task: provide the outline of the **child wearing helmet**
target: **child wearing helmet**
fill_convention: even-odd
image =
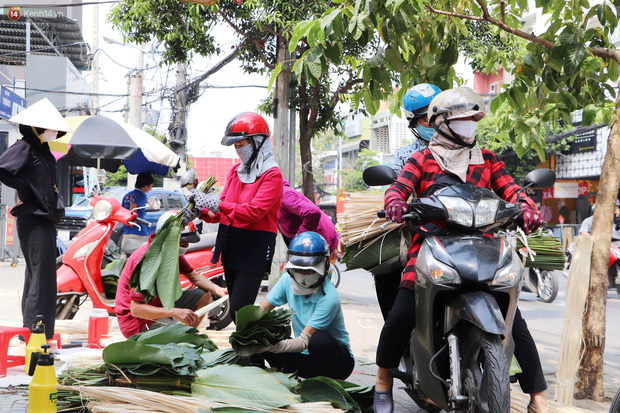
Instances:
[[[523,227],[527,233],[538,228],[542,223],[535,204],[520,188],[507,173],[503,164],[493,152],[479,148],[475,140],[476,122],[485,116],[483,101],[475,91],[465,86],[441,92],[432,100],[428,109],[429,123],[435,131],[427,149],[412,154],[398,178],[385,193],[386,219],[398,222],[403,222],[402,215],[408,211],[407,200],[414,190],[423,197],[433,193],[439,183],[452,182],[456,183],[465,182],[494,190],[503,200],[521,205],[524,219]],[[398,366],[400,356],[406,348],[415,322],[415,263],[424,238],[418,233],[414,233],[408,253],[408,262],[403,272],[398,293],[381,333],[377,351],[377,376],[375,390],[375,413],[393,412],[392,386],[393,380],[388,371]],[[547,386],[534,341],[517,307],[512,331],[515,344],[515,355],[524,372],[516,375],[523,391],[531,396],[528,412],[542,413],[549,410],[544,392]],[[423,223],[423,228],[431,235],[441,228],[441,223]]]
[[[288,303],[290,309],[296,312],[292,316],[292,324],[295,337],[257,350],[271,367],[286,373],[296,373],[301,377],[306,378],[322,376],[343,380],[347,378],[353,370],[355,362],[350,348],[349,335],[345,326],[344,317],[338,293],[327,277],[330,253],[328,245],[322,236],[314,232],[303,232],[294,237],[288,248],[288,261],[285,267],[287,271],[279,280],[260,305],[265,311]]]
[[[263,278],[269,273],[273,256],[277,231],[277,219],[281,204],[283,187],[282,174],[272,154],[269,128],[264,118],[256,113],[244,112],[233,117],[228,124],[221,145],[234,146],[241,163],[234,166],[229,173],[223,190],[220,195],[212,191],[205,194],[196,193],[194,197],[200,218],[210,223],[220,223],[212,262],[216,263],[220,256],[224,270],[230,296],[230,306],[234,321],[234,313],[246,305],[254,304]],[[215,214],[208,215],[207,210]]]
[[[392,167],[398,175],[413,152],[425,149],[434,133],[433,129],[428,123],[428,119],[427,114],[429,105],[433,98],[442,91],[438,87],[432,84],[424,83],[415,86],[407,91],[403,99],[403,107],[408,124],[409,129],[417,139],[414,143],[400,148],[395,156]]]
[[[56,249],[56,225],[64,213],[64,207],[57,202],[62,202],[57,189],[57,170],[56,161],[50,150],[48,143],[72,130],[60,113],[48,99],[44,98],[13,116],[9,121],[18,125],[22,138],[11,145],[0,157],[0,181],[9,187],[16,189],[18,198],[17,205],[12,208],[10,214],[16,217],[16,226],[21,248],[26,264],[22,302],[23,326],[30,328],[35,322],[35,317],[40,314],[44,316],[45,332],[48,340],[53,336],[56,312],[56,275],[55,271]]]
[[[200,238],[196,232],[195,222],[190,222],[183,228],[179,244],[179,264],[180,274],[184,275],[196,288],[186,289],[175,303],[175,307],[168,310],[163,307],[159,298],[145,303],[140,293],[135,292],[133,288],[129,288],[129,281],[153,239],[155,234],[151,235],[147,244],[137,249],[127,261],[119,279],[115,301],[115,309],[120,330],[125,337],[129,337],[142,331],[159,327],[178,321],[189,326],[198,327],[204,317],[198,317],[195,311],[211,303],[211,293],[221,297],[229,293],[227,289],[221,287],[195,272],[183,255],[190,243],[199,242]],[[170,211],[162,214],[157,223],[157,230],[159,230],[167,220],[176,215],[177,211]]]

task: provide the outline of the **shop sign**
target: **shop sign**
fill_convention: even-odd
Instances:
[[[21,97],[20,96],[4,86],[0,86],[0,117],[5,119],[9,119],[18,113],[18,112],[26,107],[26,100]]]
[[[571,142],[570,147],[568,153],[574,153],[591,152],[596,151],[597,147],[597,129],[579,133],[575,135],[575,139]]]
[[[543,200],[553,199],[554,197],[554,187],[552,187],[542,190],[542,200],[545,201]]]
[[[578,198],[579,194],[579,187],[577,182],[562,182],[554,184],[554,197],[558,199],[567,198]]]
[[[588,182],[584,182],[586,181],[582,182],[579,182],[578,185],[578,196],[587,196],[589,192],[589,187]]]

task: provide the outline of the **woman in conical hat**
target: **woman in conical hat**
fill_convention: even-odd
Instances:
[[[22,299],[23,326],[31,328],[37,315],[43,315],[47,340],[53,337],[56,306],[56,223],[64,214],[64,207],[57,189],[57,170],[55,158],[50,151],[48,143],[72,130],[62,116],[46,97],[12,117],[9,121],[18,125],[22,138],[9,147],[0,158],[0,182],[17,190],[17,204],[10,212],[16,219],[18,236],[26,264],[24,287]]]

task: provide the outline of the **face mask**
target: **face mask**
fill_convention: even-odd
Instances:
[[[306,295],[313,294],[319,290],[320,286],[321,285],[311,288],[308,287],[315,284],[320,280],[321,276],[316,273],[309,275],[305,275],[298,273],[293,270],[289,270],[291,277],[291,284],[292,290],[295,295]]]
[[[179,254],[177,255],[181,256],[186,252],[188,248],[186,247],[179,247]]]
[[[253,152],[253,147],[251,143],[247,145],[240,148],[235,148],[237,154],[243,164],[247,164],[250,160],[252,156]]]
[[[457,134],[461,136],[466,139],[471,138],[475,136],[476,126],[476,122],[471,120],[465,121],[454,120],[449,123],[450,128]]]
[[[43,142],[47,142],[47,143],[51,142],[57,138],[58,132],[57,130],[52,130],[46,129],[40,136],[41,141]]]
[[[429,142],[434,134],[435,130],[432,128],[428,128],[418,124],[417,128],[416,126],[416,131],[418,132],[420,139],[424,140],[425,142]]]

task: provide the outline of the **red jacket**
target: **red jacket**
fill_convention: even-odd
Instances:
[[[237,174],[238,164],[232,168],[228,175],[226,184],[220,196],[220,212],[212,219],[205,218],[206,222],[220,222],[213,260],[217,261],[221,253],[223,267],[244,271],[261,273],[269,269],[273,256],[277,231],[277,219],[281,206],[283,186],[282,174],[279,168],[270,168],[252,183],[246,184],[242,183]]]

